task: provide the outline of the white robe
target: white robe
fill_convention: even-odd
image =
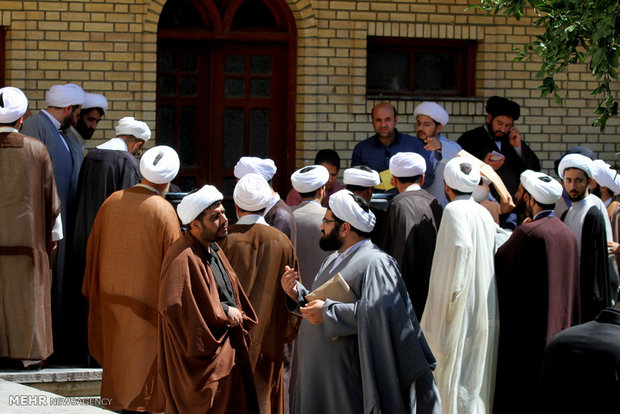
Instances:
[[[488,211],[468,196],[459,196],[445,207],[439,230],[431,273],[428,297],[421,324],[422,329],[437,360],[435,376],[441,397],[444,414],[475,414],[492,412],[499,323],[499,316],[494,275],[494,255],[496,248],[496,238],[501,232]]]

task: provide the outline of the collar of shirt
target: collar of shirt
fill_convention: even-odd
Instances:
[[[400,134],[396,128],[394,130],[394,139],[390,144],[388,147],[399,143],[400,140],[399,137]],[[378,134],[375,134],[374,137],[373,142],[376,147],[385,146],[380,140]]]
[[[404,192],[417,191],[421,189],[420,185],[415,183],[410,185],[402,192]]]
[[[218,247],[216,243],[211,243],[208,249],[203,246],[203,250],[205,253],[205,259],[211,266],[214,254],[218,251],[219,251],[219,245]]]
[[[17,132],[19,131],[15,128],[13,127],[4,126],[0,127],[0,133],[6,133]]]
[[[280,200],[280,197],[278,193],[275,193],[272,198],[268,206],[266,207],[265,212],[264,214],[266,215],[269,210]]]
[[[343,261],[357,251],[362,246],[367,243],[372,243],[371,239],[365,239],[356,243],[343,252],[338,254],[332,265],[330,269],[330,273]]]
[[[533,217],[533,221],[547,217],[554,217],[555,215],[554,210],[544,210],[540,212]]]
[[[116,137],[115,137],[97,146],[97,149],[110,150],[124,151],[128,151],[128,148],[126,143],[122,138]]]
[[[452,201],[459,201],[472,200],[473,202],[473,195],[471,194],[465,194],[461,195],[457,195]]]
[[[50,120],[54,126],[57,130],[60,130],[61,123],[52,115],[44,109],[42,109],[41,112],[45,114]]]
[[[161,195],[161,194],[158,190],[153,187],[146,184],[140,183],[137,184],[133,186],[136,187],[140,187],[148,189],[152,191],[157,194]]]
[[[609,207],[609,206],[613,200],[613,197],[608,198],[605,202],[604,200],[603,202],[605,206],[605,207]]]
[[[238,220],[236,224],[244,225],[263,224],[269,226],[269,224],[265,221],[263,216],[258,214],[249,214],[242,217]]]

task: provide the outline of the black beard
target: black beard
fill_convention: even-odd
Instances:
[[[490,122],[489,124],[488,122],[487,126],[489,133],[493,139],[493,140],[497,141],[501,141],[507,134],[504,134],[497,136]]]
[[[340,249],[343,243],[342,240],[337,239],[339,227],[334,227],[328,235],[321,237],[319,244],[320,248],[325,251],[332,251]]]

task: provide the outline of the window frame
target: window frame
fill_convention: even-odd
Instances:
[[[416,99],[425,97],[434,98],[466,98],[475,97],[475,72],[477,45],[476,40],[448,39],[412,38],[369,36],[367,40],[367,63],[373,51],[409,53],[409,91],[400,91],[385,89],[369,89],[368,72],[366,76],[366,97],[380,97],[411,98]],[[457,90],[456,94],[434,93],[427,91],[416,93],[414,81],[415,75],[415,54],[420,52],[449,53],[457,52],[459,63],[457,67]]]

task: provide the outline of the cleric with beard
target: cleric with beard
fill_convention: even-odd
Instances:
[[[522,135],[514,124],[520,117],[520,104],[502,97],[493,96],[488,99],[486,106],[487,117],[484,125],[464,133],[457,141],[463,149],[492,166],[501,178],[514,199],[514,197],[519,187],[521,173],[527,169],[536,171],[540,170],[540,163],[538,158],[524,141]]]

